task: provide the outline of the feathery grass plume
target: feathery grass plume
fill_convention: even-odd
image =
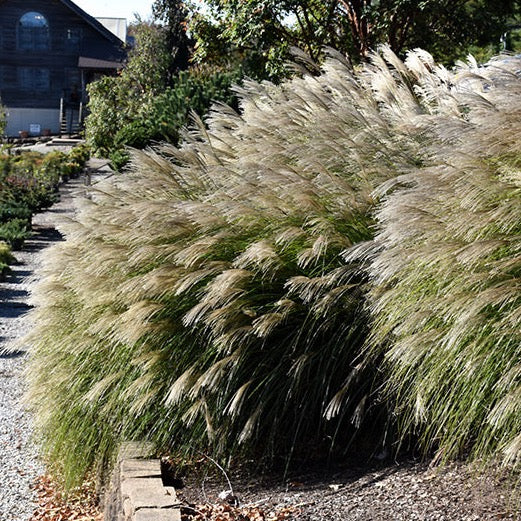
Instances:
[[[338,253],[372,237],[373,189],[384,181],[407,173],[424,160],[422,116],[436,113],[444,102],[452,110],[447,71],[435,67],[429,56],[417,51],[405,65],[385,48],[368,65],[354,73],[339,55],[326,62],[322,75],[298,77],[278,87],[248,82],[239,90],[242,114],[217,105],[207,119],[208,129],[199,121],[180,147],[162,146],[155,151],[134,152],[131,172],[99,185],[64,231],[67,240],[48,251],[45,269],[46,275],[37,293],[36,326],[31,338],[34,348],[29,367],[30,394],[46,450],[52,459],[63,462],[65,478],[71,483],[90,467],[107,461],[121,438],[146,438],[162,449],[200,447],[222,456],[254,450],[257,455],[275,455],[297,446],[349,437],[362,418],[371,376],[361,372],[358,357],[368,329],[361,285],[365,280],[357,262],[345,262]]]
[[[432,121],[439,140],[431,149],[433,166],[418,169],[401,179],[403,186],[387,196],[377,214],[380,230],[376,238],[377,249],[369,269],[372,283],[373,339],[384,353],[388,371],[387,393],[395,400],[404,435],[416,433],[426,449],[437,449],[443,459],[466,454],[477,457],[502,455],[505,462],[518,464],[521,457],[521,369],[519,356],[521,344],[521,119],[521,99],[520,58],[491,61],[485,68],[462,68],[454,83],[454,97],[466,114],[464,118],[442,114]]]
[[[293,81],[290,88],[275,89],[270,85],[245,87],[243,101],[244,119],[234,127],[235,135],[247,140],[248,153],[239,154],[233,165],[242,181],[226,188],[226,199],[219,193],[213,200],[231,223],[252,227],[244,243],[229,244],[231,268],[202,288],[200,302],[184,318],[188,326],[198,325],[215,339],[216,352],[204,365],[194,364],[193,374],[200,374],[189,394],[210,401],[224,432],[216,438],[229,446],[230,431],[234,440],[291,447],[296,437],[318,441],[328,433],[326,419],[342,410],[346,420],[358,418],[369,382],[362,382],[355,361],[366,333],[367,319],[361,308],[362,296],[359,285],[364,278],[353,263],[345,265],[337,254],[345,248],[372,236],[368,211],[373,203],[370,193],[375,184],[409,170],[422,159],[419,139],[411,133],[414,118],[429,111],[414,87],[415,74],[389,53],[385,54],[403,69],[391,70],[382,56],[374,55],[374,63],[357,76],[346,77],[346,70],[337,60],[327,63],[325,76]],[[430,83],[434,82],[425,65],[418,72],[418,80],[427,73]],[[213,116],[210,129],[228,128],[217,120]],[[347,385],[357,380],[357,389],[347,393]],[[229,133],[217,141],[231,143]],[[174,383],[174,397],[178,397],[178,383]],[[287,102],[296,98],[300,101],[297,105]],[[222,416],[223,409],[234,420]],[[272,425],[286,425],[281,431]],[[336,405],[327,409],[332,399]],[[333,92],[328,99],[323,93]]]

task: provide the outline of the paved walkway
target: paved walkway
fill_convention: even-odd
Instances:
[[[23,252],[14,252],[19,264],[12,267],[12,272],[5,282],[0,282],[0,521],[28,521],[34,509],[34,496],[31,486],[44,469],[38,458],[36,446],[32,442],[32,427],[30,415],[25,411],[21,401],[24,391],[22,371],[28,347],[20,344],[20,340],[29,330],[31,325],[25,314],[30,308],[28,303],[32,289],[38,278],[42,252],[50,245],[63,239],[55,227],[62,217],[74,214],[74,199],[83,195],[88,189],[85,185],[85,178],[80,178],[63,185],[60,190],[60,202],[47,211],[33,216],[34,236],[26,242]],[[93,184],[111,173],[106,160],[92,159],[89,164]]]

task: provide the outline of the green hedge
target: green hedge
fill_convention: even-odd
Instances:
[[[8,244],[14,249],[19,249],[30,235],[31,231],[31,222],[33,213],[49,207],[58,200],[58,184],[72,176],[77,176],[83,169],[85,162],[89,156],[89,149],[83,145],[74,148],[68,155],[62,152],[51,152],[45,155],[34,152],[19,152],[15,149],[10,149],[10,153],[0,155],[0,240]]]

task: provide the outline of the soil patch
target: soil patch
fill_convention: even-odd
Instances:
[[[242,521],[296,520],[303,521],[327,520],[334,521],[399,521],[485,521],[503,519],[521,519],[521,505],[518,495],[514,493],[514,478],[505,472],[492,468],[480,469],[459,462],[438,468],[416,461],[405,461],[400,463],[364,465],[340,465],[327,469],[305,469],[285,477],[273,475],[256,476],[249,471],[239,469],[228,474],[234,493],[226,495],[229,486],[224,475],[202,463],[185,470],[184,487],[177,490],[178,497],[187,506],[183,511],[183,520]]]

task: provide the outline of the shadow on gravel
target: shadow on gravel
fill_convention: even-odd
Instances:
[[[8,351],[2,351],[0,348],[0,359],[12,359],[19,358],[25,355],[25,351],[17,349],[16,350]],[[0,344],[2,340],[2,337],[0,337]]]
[[[8,294],[10,299],[18,299],[27,298],[29,294],[27,290],[21,290],[9,289]],[[10,282],[19,283],[21,278],[25,278],[25,276],[19,277],[17,273],[15,276],[11,278]],[[5,305],[16,305],[17,303],[4,302],[2,298],[2,294],[0,291],[0,306]],[[18,304],[23,305],[27,305],[19,301]]]
[[[46,213],[51,214],[61,214],[70,213],[70,209],[66,208],[51,208],[47,210],[46,209]]]
[[[7,301],[0,303],[0,318],[13,319],[19,318],[27,313],[32,307],[24,303]]]
[[[35,224],[33,227],[34,236],[24,245],[24,250],[37,249],[41,249],[46,246],[44,245],[38,248],[38,242],[58,242],[63,240],[63,237],[59,231],[52,227],[46,227],[41,225]]]
[[[34,275],[34,270],[28,269],[23,262],[14,266],[12,272],[7,276],[5,282],[9,285],[4,287],[0,283],[0,318],[9,319],[15,319],[24,315],[33,307],[27,303],[29,296],[29,292],[25,289],[17,289],[16,286],[21,285],[29,278]],[[34,235],[24,245],[23,252],[31,252],[36,253],[46,248],[52,243],[62,241],[63,237],[56,229],[46,226],[34,225]]]
[[[13,271],[6,277],[5,282],[11,284],[19,284],[23,282],[26,278],[32,275],[33,271],[31,270],[19,270],[13,269]],[[5,292],[9,294],[9,298],[12,298],[12,293],[10,289]],[[0,295],[4,294],[1,291]],[[17,289],[12,291],[18,291]]]
[[[31,270],[18,270],[17,268],[15,275],[11,274],[11,275],[7,277],[5,282],[13,282],[13,280],[12,280],[14,276],[21,278],[25,278],[29,276],[33,273]]]

